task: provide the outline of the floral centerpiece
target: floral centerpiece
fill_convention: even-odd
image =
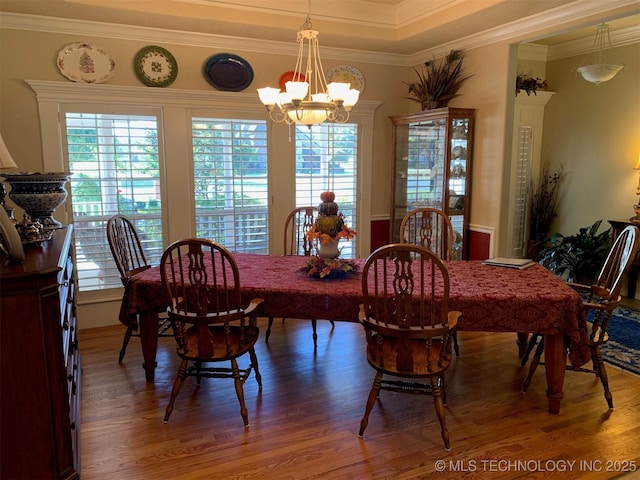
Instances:
[[[523,89],[527,94],[534,93],[534,95],[537,95],[537,90],[545,90],[549,87],[547,81],[539,78],[528,77],[527,75],[517,75],[516,82],[516,96]]]
[[[308,276],[322,279],[339,278],[343,277],[349,274],[357,274],[358,264],[352,260],[342,259],[325,259],[319,256],[310,257],[310,258],[299,270],[307,273]]]
[[[345,224],[344,217],[338,210],[338,206],[334,201],[336,195],[332,192],[324,192],[320,195],[322,202],[318,207],[318,216],[316,220],[306,233],[307,238],[317,247],[317,255],[310,258],[300,270],[307,272],[311,276],[322,278],[333,278],[343,276],[348,273],[356,273],[358,264],[350,260],[338,259],[340,252],[338,246],[340,239],[352,239],[357,233]]]

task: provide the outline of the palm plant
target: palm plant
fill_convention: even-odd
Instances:
[[[414,70],[418,76],[418,80],[410,82],[403,82],[408,88],[408,96],[404,98],[420,103],[423,110],[431,108],[437,108],[446,106],[450,100],[459,95],[458,92],[462,85],[473,74],[463,74],[462,69],[464,54],[462,50],[452,50],[440,61],[432,60],[424,63],[425,70],[420,71],[414,67]]]

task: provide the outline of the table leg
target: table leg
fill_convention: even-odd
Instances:
[[[158,339],[158,314],[153,311],[146,311],[140,313],[139,319],[140,323],[140,336],[144,360],[143,367],[145,371],[146,382],[154,382],[154,377],[155,369],[157,365],[156,358]]]
[[[567,352],[564,343],[563,334],[549,334],[545,336],[545,345],[544,350],[547,385],[548,409],[550,414],[558,414],[560,410],[560,403],[563,397],[563,385],[566,368]]]
[[[628,285],[627,296],[632,299],[635,298],[635,294],[637,282],[638,274],[638,269],[633,263],[628,272],[627,279]]]

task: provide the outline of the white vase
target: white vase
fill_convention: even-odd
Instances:
[[[326,242],[320,242],[320,244],[318,252],[318,256],[324,259],[331,259],[336,258],[341,254],[338,248],[339,238],[332,238]]]

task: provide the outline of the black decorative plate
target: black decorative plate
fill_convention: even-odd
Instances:
[[[209,58],[205,64],[203,73],[207,81],[215,88],[222,91],[230,91],[237,92],[246,89],[251,83],[254,77],[253,69],[249,63],[241,57],[230,53],[220,53]]]

